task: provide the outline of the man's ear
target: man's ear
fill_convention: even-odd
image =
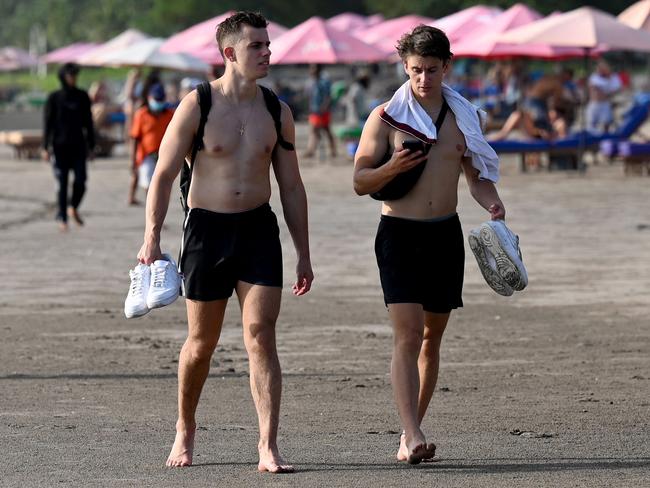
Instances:
[[[446,75],[448,72],[451,66],[452,62],[451,60],[448,60],[443,62],[443,75]]]
[[[408,69],[408,62],[405,60],[404,59],[403,64],[404,71],[407,75],[409,74]]]
[[[224,55],[227,60],[232,62],[236,61],[236,59],[234,47],[230,46],[224,49]]]

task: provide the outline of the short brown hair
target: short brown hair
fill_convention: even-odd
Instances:
[[[433,57],[438,58],[445,62],[450,60],[453,55],[450,49],[450,44],[449,40],[444,32],[437,28],[425,25],[419,25],[409,32],[401,36],[397,44],[396,48],[400,57],[404,62],[409,55],[416,55],[424,57]]]
[[[225,39],[229,37],[237,37],[241,32],[243,25],[248,25],[254,28],[265,28],[268,26],[268,22],[262,14],[258,12],[246,11],[239,11],[227,18],[218,25],[216,35],[216,39],[222,56],[224,55],[223,46]]]

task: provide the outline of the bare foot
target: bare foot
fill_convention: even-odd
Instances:
[[[58,226],[59,232],[64,233],[68,231],[68,226],[67,222],[59,221]]]
[[[185,430],[177,430],[175,440],[166,462],[166,467],[188,467],[192,465],[192,460],[194,444],[195,429]]]
[[[420,431],[411,440],[407,439],[405,434],[405,443],[407,450],[407,457],[406,461],[410,464],[415,465],[420,463],[424,458],[430,457],[431,453],[430,445],[426,443],[424,436]]]
[[[258,470],[261,472],[268,472],[277,474],[284,473],[293,473],[295,470],[293,466],[285,462],[276,449],[264,451],[260,450],[260,459],[258,465]]]
[[[435,455],[436,451],[436,445],[432,443],[427,443],[426,446],[427,453],[425,457],[422,458],[422,462],[433,462],[434,460]]]
[[[72,207],[68,209],[68,213],[70,217],[74,220],[77,225],[82,226],[84,225],[84,222],[81,218],[78,212],[75,208]]]
[[[398,461],[407,461],[409,457],[409,454],[405,439],[405,433],[400,434],[400,443],[398,451],[396,457]],[[435,444],[432,443],[426,444],[427,456],[422,458],[422,462],[432,462],[435,456],[436,448]]]
[[[396,457],[398,461],[406,461],[408,458],[408,449],[406,445],[405,437],[405,433],[403,432],[400,436],[400,441],[398,451]]]
[[[134,200],[129,200],[128,203],[129,206],[140,206],[141,204],[141,202],[137,200],[133,199]]]

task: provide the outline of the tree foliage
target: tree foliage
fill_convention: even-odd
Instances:
[[[218,15],[228,10],[258,9],[269,18],[283,25],[292,26],[315,15],[327,18],[340,12],[349,11],[365,14],[381,13],[387,17],[391,17],[413,13],[438,18],[475,4],[469,0],[330,0],[326,2],[299,2],[283,0],[137,0],[0,0],[0,46],[13,45],[28,48],[30,32],[34,26],[46,34],[48,50],[78,41],[103,42],[130,27],[138,28],[151,35],[166,37],[191,25]],[[566,11],[583,5],[579,0],[529,0],[527,4],[545,14],[558,10]],[[634,2],[630,0],[614,3],[604,0],[591,0],[591,5],[616,14]],[[493,0],[491,4],[506,8],[515,3],[511,0]]]

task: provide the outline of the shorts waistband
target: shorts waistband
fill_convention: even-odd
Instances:
[[[454,220],[458,220],[458,215],[455,211],[454,213],[443,216],[431,218],[432,219],[414,219],[381,214],[381,221],[398,223],[399,222],[403,223],[422,224],[444,223],[445,222]]]
[[[253,209],[237,212],[218,212],[198,207],[194,207],[189,210],[190,215],[200,215],[221,220],[244,220],[273,213],[269,203],[265,203]]]

